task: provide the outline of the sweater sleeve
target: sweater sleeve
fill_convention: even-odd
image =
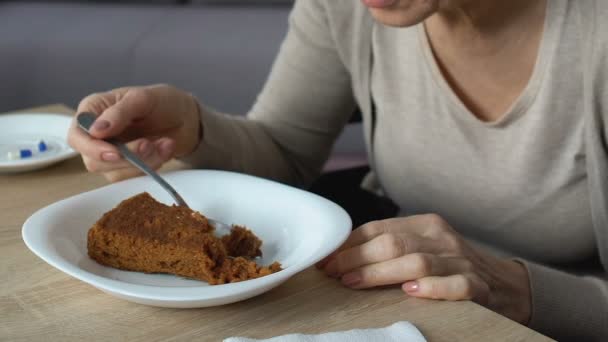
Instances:
[[[608,279],[604,271],[592,272],[587,275],[575,274],[523,260],[517,259],[526,266],[529,275],[532,294],[532,315],[528,327],[560,341],[608,341]]]
[[[238,171],[297,185],[309,184],[318,175],[331,150],[333,143],[354,111],[355,105],[348,71],[339,56],[336,45],[330,32],[329,22],[323,1],[311,0],[298,0],[290,16],[289,30],[274,64],[268,80],[247,118],[226,115],[201,106],[201,117],[203,129],[203,138],[196,150],[182,160],[194,167],[220,169]]]
[[[532,315],[529,327],[561,341],[608,341],[608,220],[606,220],[606,210],[608,187],[608,157],[606,153],[608,149],[605,138],[608,128],[608,25],[605,19],[608,14],[608,3],[603,0],[576,3],[582,8],[581,23],[591,25],[590,32],[583,33],[587,43],[589,55],[582,54],[586,76],[585,95],[588,138],[586,142],[587,146],[588,176],[590,187],[590,200],[594,213],[594,221],[598,252],[601,262],[596,262],[593,268],[572,267],[565,271],[521,260],[526,265],[529,274],[532,293]]]

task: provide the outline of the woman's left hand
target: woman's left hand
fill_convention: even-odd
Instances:
[[[385,285],[402,284],[402,289],[410,296],[433,299],[454,300],[472,300],[520,323],[525,324],[529,321],[531,313],[530,287],[527,272],[523,265],[513,260],[499,258],[476,249],[469,245],[447,222],[437,215],[429,214],[369,222],[355,230],[339,250],[317,264],[318,268],[324,269],[327,274],[333,277],[340,278],[343,284],[354,289],[361,289]]]

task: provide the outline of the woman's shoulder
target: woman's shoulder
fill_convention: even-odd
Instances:
[[[605,49],[606,49],[605,53],[608,53],[608,1],[602,0],[595,0],[596,5],[595,20],[594,19],[595,25],[595,30],[596,34],[603,44]]]
[[[351,68],[357,65],[360,55],[365,52],[371,35],[373,20],[366,7],[358,0],[297,0],[292,15],[292,23],[314,41],[324,41],[338,52],[347,68]]]
[[[560,0],[568,3],[568,17],[571,23],[568,29],[574,29],[578,31],[575,36],[577,36],[581,43],[581,50],[576,52],[581,54],[581,63],[586,73],[595,85],[601,84],[603,88],[608,79],[608,19],[608,1],[602,0],[588,0],[584,1],[570,0]]]
[[[586,39],[595,39],[594,43],[608,44],[608,20],[605,19],[608,17],[608,1],[602,0],[592,0],[586,1],[568,0],[571,7],[576,9],[580,16],[580,21],[583,28],[583,37]]]

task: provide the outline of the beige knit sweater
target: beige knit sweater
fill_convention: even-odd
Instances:
[[[533,296],[533,315],[529,326],[557,339],[608,340],[608,284],[606,273],[608,262],[608,172],[605,133],[608,110],[608,19],[608,1],[550,0],[544,37],[534,74],[525,92],[498,124],[486,125],[474,120],[450,93],[433,63],[420,26],[404,29],[388,29],[375,23],[365,8],[357,0],[298,0],[291,18],[290,29],[267,83],[247,119],[241,119],[206,110],[202,114],[204,137],[199,147],[187,160],[197,167],[236,170],[299,185],[307,184],[317,177],[334,141],[357,105],[362,110],[365,136],[374,174],[384,191],[408,213],[435,212],[443,215],[460,233],[502,249],[524,261],[529,271]],[[383,63],[385,57],[392,61],[403,55],[403,63]],[[372,96],[376,103],[377,113],[372,117]],[[459,200],[458,193],[467,193],[467,200]],[[501,176],[502,182],[487,182]]]

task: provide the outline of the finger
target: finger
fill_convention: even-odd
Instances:
[[[154,169],[158,169],[165,163],[171,159],[175,149],[175,143],[172,139],[166,138],[162,138],[153,143],[154,147],[153,152],[150,156],[144,159],[145,163]],[[134,167],[129,167],[127,168],[117,169],[104,173],[104,177],[111,182],[115,182],[129,178],[139,176],[143,173],[138,169]]]
[[[123,158],[116,151],[115,156],[108,157],[107,152],[106,154],[102,153],[102,160],[93,159],[83,156],[83,159],[88,171],[93,172],[107,172],[120,169],[134,167],[131,163]],[[129,150],[130,150],[145,162],[149,159],[154,152],[155,147],[153,142],[146,138],[141,138],[125,144]]]
[[[331,276],[336,277],[348,272],[359,267],[398,258],[408,254],[417,253],[428,253],[442,255],[443,244],[439,241],[425,238],[415,235],[386,233],[376,237],[370,241],[364,243],[350,248],[340,252],[331,260],[325,265],[325,272]]]
[[[86,112],[90,112],[99,115],[104,111],[115,103],[120,98],[121,94],[124,94],[125,90],[119,89],[114,91],[99,93],[95,93],[88,96],[83,99],[79,104],[77,109],[77,113]]]
[[[402,217],[376,221],[372,221],[365,224],[353,231],[345,243],[336,251],[315,265],[319,268],[323,268],[342,251],[369,241],[380,235],[388,233],[407,233],[418,236],[442,241],[444,248],[453,249],[460,246],[459,239],[455,237],[451,228],[448,223],[439,216],[434,214],[428,214],[426,215],[417,215],[406,217]]]
[[[317,263],[316,267],[320,269],[323,268],[341,252],[354,246],[359,245],[373,239],[378,236],[389,231],[391,229],[387,226],[393,221],[387,220],[371,221],[361,226],[353,231],[345,242],[335,251],[328,256]],[[405,219],[404,217],[399,219]]]
[[[157,140],[154,143],[155,150],[158,151],[159,158],[159,162],[160,162],[158,167],[162,166],[162,164],[168,161],[173,157],[176,150],[176,141],[173,139],[165,137]]]
[[[104,160],[109,161],[113,161],[117,160],[118,152],[117,148],[111,144],[103,140],[95,139],[91,137],[76,126],[74,119],[68,132],[68,144],[75,150],[81,153],[85,157],[101,161]]]
[[[414,215],[414,216],[394,218],[369,222],[356,229],[341,248],[343,250],[350,247],[364,243],[380,235],[387,233],[406,233],[425,236],[430,227],[439,226],[441,230],[448,224],[436,215]]]
[[[128,167],[126,168],[119,169],[103,173],[103,175],[109,182],[113,183],[132,178],[144,175],[140,170],[134,167]]]
[[[449,300],[453,301],[462,300],[472,300],[482,304],[486,304],[489,294],[489,286],[480,278],[474,274],[456,274],[443,277],[432,276],[423,278],[403,284],[402,289],[410,296],[423,298]]]
[[[103,139],[120,135],[129,126],[134,122],[142,118],[151,111],[154,105],[154,98],[146,89],[138,88],[131,88],[123,94],[115,104],[104,110],[102,114],[98,116],[89,133],[96,138]]]
[[[337,254],[341,252],[341,249],[338,249],[333,252],[315,264],[315,267],[320,270],[326,268],[327,264],[331,262],[335,258]]]
[[[329,261],[325,267],[325,272],[332,277],[337,277],[358,267],[398,258],[407,254],[419,252],[429,249],[421,246],[428,242],[422,241],[414,236],[409,236],[405,234],[390,234],[386,233],[376,237],[371,240],[360,245],[349,248],[338,253],[333,259]]]
[[[469,263],[466,259],[460,258],[444,258],[433,254],[421,253],[413,253],[396,259],[392,259],[387,261],[362,267],[344,275],[341,280],[343,284],[349,287],[358,289],[386,285],[396,284],[431,276],[442,276],[462,273],[470,269]]]
[[[84,159],[89,159],[113,161],[119,159],[117,149],[112,145],[104,141],[93,138],[88,134],[82,131],[78,126],[76,116],[72,121],[68,134],[68,141],[69,145],[82,154]],[[77,113],[86,112],[90,112],[98,115],[102,113],[117,102],[124,93],[126,93],[126,87],[109,92],[91,94],[83,99],[78,106]]]

